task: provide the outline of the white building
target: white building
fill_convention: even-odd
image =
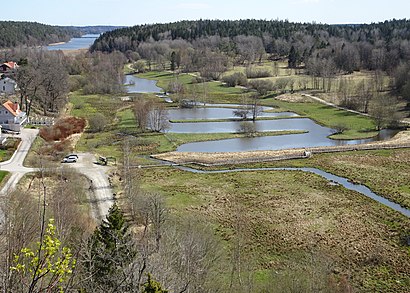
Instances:
[[[18,132],[20,132],[22,126],[27,122],[27,118],[26,113],[21,111],[18,103],[17,102],[13,103],[12,101],[8,100],[0,106],[0,124],[4,130],[8,130]]]
[[[14,94],[16,90],[17,86],[16,82],[12,79],[7,77],[0,79],[0,94]]]

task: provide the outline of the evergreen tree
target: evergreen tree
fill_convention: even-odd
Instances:
[[[123,213],[115,203],[110,209],[106,218],[96,230],[90,239],[89,243],[91,258],[86,262],[86,267],[96,283],[109,287],[117,287],[118,277],[127,265],[132,262],[135,255],[135,251],[132,242],[131,236],[128,231],[129,226],[128,226],[124,217]]]
[[[176,54],[174,50],[171,54],[171,71],[175,71],[176,67]]]
[[[147,274],[147,281],[143,284],[143,288],[142,293],[168,293],[168,290],[165,290],[161,288],[161,284],[158,282],[152,279],[151,274]]]
[[[297,51],[296,51],[294,46],[292,44],[292,46],[289,53],[288,58],[288,67],[291,68],[295,68],[297,67],[298,57]]]

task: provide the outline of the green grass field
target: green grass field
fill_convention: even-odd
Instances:
[[[410,260],[407,249],[401,243],[401,238],[408,230],[410,220],[361,195],[338,186],[329,185],[325,179],[315,175],[302,172],[282,171],[258,171],[234,173],[204,174],[195,174],[170,168],[146,169],[141,175],[142,188],[159,192],[164,195],[170,208],[174,214],[189,215],[203,217],[215,227],[215,232],[226,245],[228,249],[228,258],[224,263],[224,271],[220,272],[229,281],[233,260],[229,257],[235,250],[235,243],[240,239],[242,260],[240,264],[242,272],[253,286],[255,292],[292,292],[288,286],[297,284],[302,288],[300,292],[320,292],[315,286],[324,288],[333,282],[339,285],[344,275],[349,274],[348,282],[359,292],[406,292],[410,283]],[[328,292],[337,292],[336,288]]]
[[[375,124],[371,118],[352,113],[347,111],[338,109],[315,102],[309,103],[292,103],[280,101],[273,98],[270,98],[263,100],[263,104],[279,107],[285,111],[291,111],[310,118],[314,120],[320,124],[331,128],[340,125],[344,126],[348,129],[341,134],[332,135],[331,138],[336,139],[351,139],[366,138],[374,136],[378,133],[375,129]]]

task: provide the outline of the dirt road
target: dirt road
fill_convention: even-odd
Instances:
[[[89,179],[91,184],[90,188],[93,192],[93,198],[91,199],[91,203],[93,212],[93,216],[98,220],[103,220],[108,213],[109,208],[113,205],[114,201],[113,192],[108,179],[107,171],[109,171],[109,167],[95,164],[95,159],[93,154],[87,153],[78,153],[78,162],[70,164],[66,164],[85,176]]]

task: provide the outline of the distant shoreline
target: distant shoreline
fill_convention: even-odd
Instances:
[[[68,42],[56,42],[58,43],[53,43],[47,45],[49,46],[54,46],[61,45],[66,43]]]

